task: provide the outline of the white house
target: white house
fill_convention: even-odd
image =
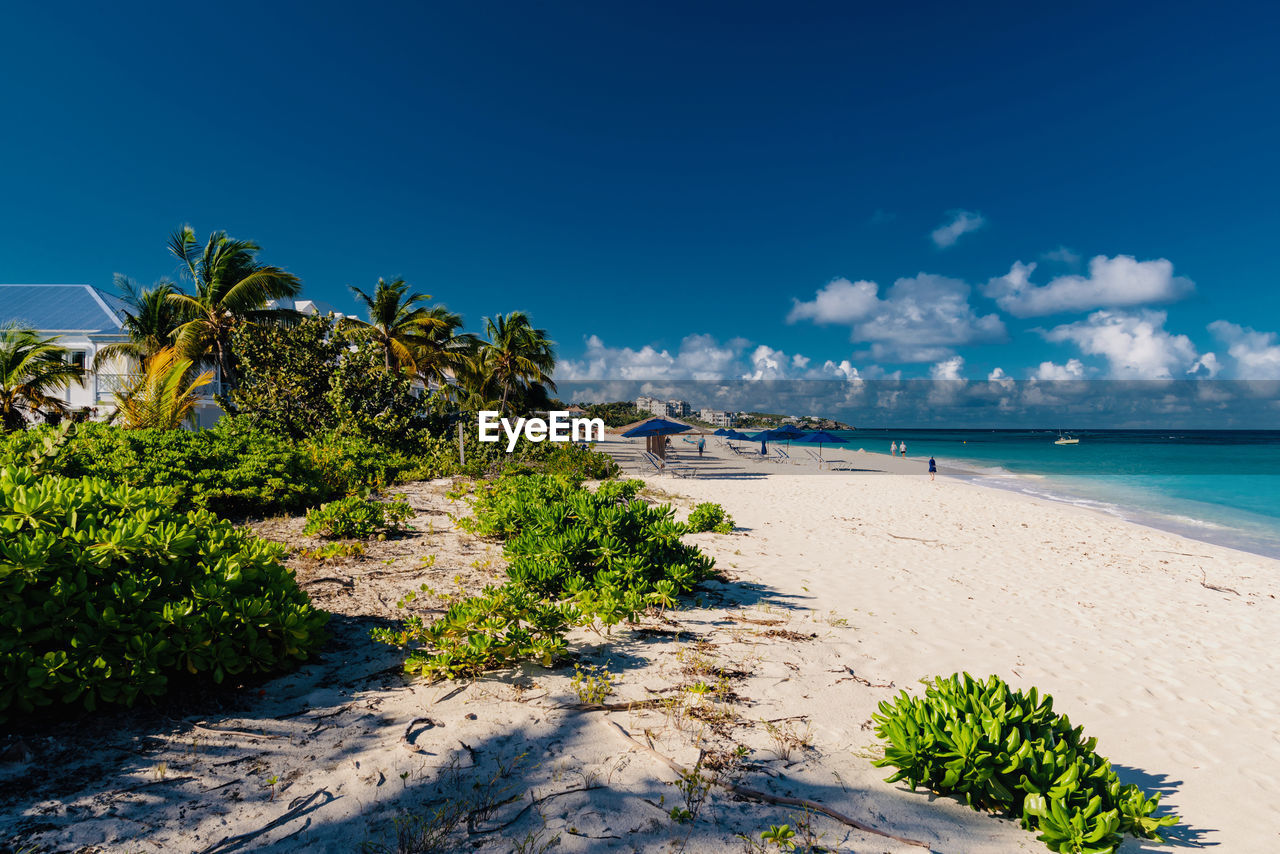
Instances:
[[[56,337],[56,343],[70,351],[70,362],[84,368],[85,373],[81,382],[72,384],[64,390],[62,398],[70,411],[87,411],[92,418],[106,418],[114,408],[114,395],[135,377],[134,368],[127,360],[112,359],[95,372],[94,363],[98,350],[109,344],[128,340],[122,324],[124,306],[117,297],[86,284],[0,284],[0,324],[15,322],[33,328],[43,337]],[[195,409],[195,427],[210,427],[223,413],[212,396],[222,389],[216,381],[202,389],[202,396]]]

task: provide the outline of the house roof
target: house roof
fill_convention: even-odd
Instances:
[[[119,334],[122,326],[120,314],[122,306],[118,298],[85,284],[0,284],[0,324],[16,322],[29,326],[43,333],[91,333]]]

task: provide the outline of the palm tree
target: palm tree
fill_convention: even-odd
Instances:
[[[176,330],[186,321],[190,319],[169,296],[180,292],[173,282],[162,280],[150,288],[142,288],[125,276],[116,273],[114,279],[121,298],[127,307],[124,312],[123,328],[129,337],[128,341],[109,344],[97,350],[93,365],[95,372],[112,359],[123,358],[139,365],[164,347],[172,345]]]
[[[145,359],[143,373],[129,389],[115,395],[116,409],[112,419],[121,421],[125,427],[136,429],[145,428],[176,429],[184,425],[190,418],[198,401],[197,390],[213,381],[213,371],[205,371],[187,383],[187,378],[192,368],[192,360],[179,357],[174,347],[164,347]]]
[[[7,432],[26,427],[26,413],[34,414],[44,411],[66,414],[66,403],[52,395],[57,389],[64,389],[73,381],[82,378],[83,370],[65,361],[69,351],[55,343],[57,338],[42,339],[33,329],[10,323],[0,326],[0,428]]]
[[[473,382],[478,380],[480,385],[497,387],[501,393],[499,408],[504,412],[513,393],[527,393],[536,385],[548,387],[554,391],[555,385],[550,376],[555,366],[554,343],[548,339],[546,330],[534,328],[525,312],[517,311],[485,319],[486,340],[481,340],[474,364]]]
[[[376,342],[384,351],[386,368],[391,372],[406,369],[419,374],[421,360],[430,371],[442,370],[450,361],[450,355],[456,347],[456,331],[461,325],[461,318],[440,306],[429,308],[421,304],[430,299],[430,294],[409,293],[409,285],[401,278],[389,282],[379,278],[372,296],[355,286],[349,288],[368,310],[368,322],[352,318],[343,319],[342,327],[353,330],[356,337]]]
[[[479,346],[479,339],[474,334],[459,332],[464,322],[460,315],[449,311],[443,306],[433,306],[428,310],[433,319],[424,327],[423,340],[416,358],[418,376],[429,386],[433,381],[442,385],[451,377],[456,378],[466,370],[466,365]]]
[[[259,263],[255,257],[260,248],[255,242],[231,239],[224,231],[212,232],[202,250],[192,228],[185,226],[170,237],[169,249],[184,265],[186,274],[194,285],[195,294],[173,293],[168,298],[179,310],[189,312],[192,317],[177,328],[175,345],[179,355],[194,362],[209,358],[220,368],[224,382],[232,382],[234,373],[230,339],[234,326],[243,319],[264,315],[268,300],[295,296],[302,287],[299,279],[281,268]],[[283,313],[275,312],[277,318]]]

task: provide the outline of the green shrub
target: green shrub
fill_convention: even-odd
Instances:
[[[145,429],[132,430],[100,424],[82,424],[60,457],[60,472],[69,476],[103,477],[115,483],[137,486],[159,486],[171,488],[180,509],[209,509],[228,516],[262,515],[301,510],[329,497],[334,491],[299,448],[288,440],[234,418],[222,418],[213,429],[198,431]]]
[[[315,436],[303,441],[299,447],[305,457],[307,467],[326,495],[339,495],[382,489],[400,480],[403,474],[415,464],[412,458],[403,453],[380,446],[361,436],[329,433]]]
[[[98,423],[79,425],[58,452],[56,459],[41,461],[42,469],[70,476],[93,476],[132,486],[164,486],[172,489],[179,509],[210,509],[222,515],[238,517],[300,511],[334,497],[380,489],[395,482],[412,463],[408,457],[357,435],[322,434],[297,443],[239,417],[223,417],[213,429],[201,431],[171,430],[130,430]],[[27,465],[48,443],[57,441],[57,433],[48,427],[0,437],[0,464]]]
[[[578,480],[604,480],[617,477],[622,470],[612,457],[589,447],[582,447],[569,443],[544,442],[540,443],[524,442],[518,445],[511,461],[514,465],[526,467],[532,471],[555,475],[562,475]]]
[[[304,658],[321,643],[326,613],[315,610],[281,562],[282,550],[205,511],[177,512],[169,490],[130,488],[101,479],[40,476],[28,468],[0,468],[0,719],[53,704],[79,703],[90,710],[103,703],[131,705],[140,697],[159,697],[176,681],[200,676],[220,683],[227,675],[273,671]]]
[[[481,487],[472,495],[473,517],[462,522],[463,527],[483,535],[505,538],[504,553],[509,561],[506,583],[488,587],[478,596],[454,599],[443,616],[429,625],[414,617],[407,620],[400,631],[375,630],[374,638],[397,646],[412,646],[405,670],[433,677],[457,678],[530,658],[549,665],[565,651],[565,635],[572,626],[595,624],[610,627],[652,606],[669,608],[711,572],[713,560],[679,539],[685,527],[675,522],[671,507],[654,507],[633,499],[641,482],[603,484],[595,494],[568,477],[543,475],[509,475]]]
[[[349,496],[307,511],[305,533],[332,539],[364,539],[380,534],[399,532],[406,528],[404,523],[412,514],[412,508],[401,498],[396,498],[388,503],[354,496]]]
[[[733,530],[735,522],[719,503],[704,502],[696,505],[689,515],[687,524],[691,532],[700,532],[713,531],[717,533],[729,533]]]
[[[1148,796],[1133,784],[1121,784],[1107,759],[1095,753],[1096,739],[1083,737],[1083,727],[1072,727],[1068,718],[1053,712],[1051,696],[1041,697],[1034,687],[1028,692],[1014,691],[996,675],[980,683],[967,674],[934,679],[923,697],[910,697],[904,690],[892,703],[882,702],[874,718],[877,735],[887,740],[884,758],[874,764],[899,768],[887,781],[905,780],[914,788],[921,784],[933,791],[960,797],[975,809],[1001,811],[1020,819],[1024,828],[1040,831],[1039,837],[1052,851],[1074,854],[1109,854],[1120,844],[1122,832],[1163,842],[1159,830],[1178,822],[1174,816],[1154,817],[1160,795]]]

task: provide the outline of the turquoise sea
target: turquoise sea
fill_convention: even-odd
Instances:
[[[1280,558],[1280,431],[1140,430],[1066,430],[1081,442],[1076,445],[1054,445],[1058,430],[917,430],[861,429],[840,433],[850,441],[846,448],[888,453],[891,441],[905,441],[911,458],[935,457],[943,469],[964,470],[963,476],[976,481],[1105,511],[1135,521],[1203,540]]]

